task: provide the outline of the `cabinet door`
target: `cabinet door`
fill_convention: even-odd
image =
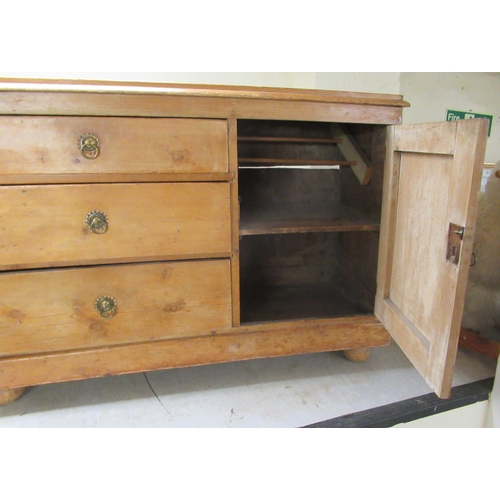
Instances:
[[[484,160],[488,121],[475,119],[450,122],[399,126],[391,127],[388,132],[387,157],[385,176],[375,314],[437,395],[442,398],[448,398],[450,394],[471,256],[478,197]]]

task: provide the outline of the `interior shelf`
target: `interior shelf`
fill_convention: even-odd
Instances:
[[[239,158],[239,166],[242,167],[254,165],[262,165],[271,167],[276,165],[305,166],[317,165],[318,166],[356,166],[358,162],[343,160],[330,160],[320,159],[320,160],[300,158]]]
[[[338,144],[342,142],[342,139],[324,138],[291,137],[281,137],[259,136],[242,136],[238,137],[238,142],[276,142],[293,143],[316,144]]]
[[[250,205],[243,208],[240,215],[240,236],[251,235],[277,234],[294,233],[323,232],[360,231],[378,231],[380,225],[357,211],[347,207],[337,207],[333,208],[315,205],[285,204],[287,205],[269,206]]]
[[[370,161],[348,128],[340,124],[318,123],[314,124],[297,122],[271,121],[265,123],[259,120],[243,120],[238,123],[239,134],[238,138],[239,166],[244,168],[275,167],[283,168],[296,166],[306,168],[350,167],[362,185],[366,185],[369,181],[372,173]]]

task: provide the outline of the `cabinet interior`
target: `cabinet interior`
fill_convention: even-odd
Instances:
[[[376,285],[376,274],[385,146],[385,126],[340,124],[347,136],[341,140],[333,131],[340,125],[321,122],[238,120],[238,189],[240,208],[240,298],[242,323],[313,318],[336,317],[373,313]],[[357,161],[344,155],[341,141],[349,141],[369,163],[371,175],[367,184],[362,184],[351,168],[356,166]]]

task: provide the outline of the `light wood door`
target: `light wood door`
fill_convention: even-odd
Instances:
[[[464,121],[390,127],[388,138],[388,152],[385,177],[375,314],[438,396],[446,399],[450,394],[472,248],[478,194],[484,157],[488,125],[486,120],[462,120]]]

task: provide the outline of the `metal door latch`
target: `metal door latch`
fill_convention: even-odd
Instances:
[[[450,223],[449,227],[448,240],[447,253],[446,260],[454,264],[458,265],[460,257],[461,247],[464,236],[465,228],[452,223]]]

